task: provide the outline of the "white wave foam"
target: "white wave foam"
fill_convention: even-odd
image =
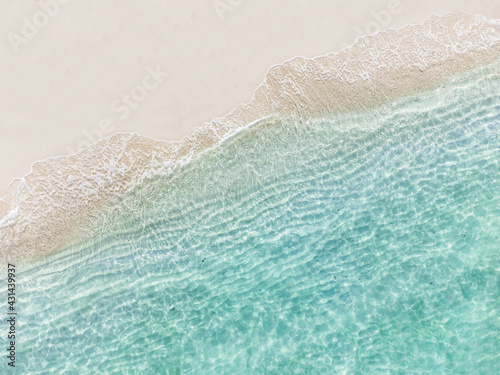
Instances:
[[[369,37],[360,38],[355,44],[338,52],[314,58],[298,57],[269,69],[264,82],[258,87],[249,103],[240,105],[227,115],[197,128],[192,135],[180,141],[172,142],[152,139],[133,133],[118,133],[96,143],[76,154],[47,159],[33,164],[29,174],[12,182],[3,203],[0,201],[0,256],[2,260],[29,259],[53,252],[91,232],[94,214],[106,203],[156,175],[168,174],[178,167],[189,162],[203,152],[216,146],[239,131],[264,118],[312,117],[327,113],[349,111],[372,106],[387,100],[437,86],[449,77],[498,59],[500,48],[500,22],[477,15],[455,13],[439,17],[433,16],[420,25],[409,25],[399,30],[388,30]]]

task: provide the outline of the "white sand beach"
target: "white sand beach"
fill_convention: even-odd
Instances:
[[[425,7],[410,1],[371,2],[370,6],[335,7],[325,1],[312,8],[299,1],[285,7],[251,6],[244,1],[228,3],[205,3],[199,7],[181,5],[173,12],[167,5],[111,1],[82,4],[59,0],[48,1],[41,7],[10,6],[2,15],[10,14],[3,24],[5,34],[0,72],[4,86],[0,103],[0,183],[6,193],[0,203],[0,259],[30,259],[57,251],[91,232],[93,220],[102,207],[139,184],[157,175],[165,175],[253,123],[265,118],[305,118],[369,107],[394,98],[437,87],[451,77],[491,62],[497,62],[500,55],[500,25],[496,3],[490,1],[436,4]],[[16,29],[15,14],[27,14]],[[372,37],[361,38],[364,34],[376,34]]]
[[[325,0],[310,2],[296,0],[292,1],[254,2],[242,0],[210,0],[183,2],[166,2],[115,0],[80,2],[69,0],[44,0],[39,3],[0,1],[0,28],[3,36],[0,40],[0,81],[3,89],[0,94],[0,197],[4,195],[10,182],[29,173],[32,163],[51,157],[70,154],[111,133],[134,131],[146,136],[164,140],[177,140],[191,133],[193,129],[214,118],[223,116],[239,104],[248,102],[270,67],[297,56],[312,57],[336,51],[353,43],[357,38],[388,28],[399,28],[412,23],[419,23],[432,14],[462,11],[498,18],[500,14],[500,3],[491,0],[463,1],[360,0],[349,2]]]

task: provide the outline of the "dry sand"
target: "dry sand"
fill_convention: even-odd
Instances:
[[[369,107],[378,103],[415,92],[436,87],[455,75],[494,61],[497,70],[500,53],[500,21],[462,13],[455,13],[440,17],[432,16],[422,24],[382,32],[372,37],[362,38],[352,46],[341,51],[312,59],[296,58],[271,69],[249,103],[238,107],[225,117],[216,119],[198,128],[180,142],[171,142],[125,133],[106,138],[84,149],[78,154],[49,159],[34,164],[30,174],[12,184],[0,214],[0,261],[19,259],[26,260],[51,253],[80,239],[91,231],[97,215],[105,203],[110,202],[138,184],[156,175],[166,173],[249,125],[264,118],[281,117],[309,118],[318,115]],[[141,85],[150,88],[163,78],[162,73],[150,68]],[[111,123],[103,122],[100,131],[107,130]],[[135,95],[147,95],[147,90],[136,90]]]
[[[42,0],[38,3],[0,0],[0,80],[2,87],[0,94],[0,198],[13,178],[25,176],[35,161],[71,153],[97,139],[115,132],[136,131],[142,135],[165,140],[176,140],[191,133],[194,127],[227,113],[241,103],[248,102],[270,67],[296,56],[312,57],[336,51],[353,43],[358,37],[387,28],[399,28],[411,23],[419,23],[432,14],[441,14],[458,10],[500,18],[500,2],[493,0],[462,1],[458,0],[359,0],[355,1],[325,0],[308,1],[298,0],[253,1],[247,0],[198,0],[186,2],[163,1],[95,0],[80,2],[73,0]]]

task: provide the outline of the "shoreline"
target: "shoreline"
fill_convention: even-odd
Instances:
[[[312,58],[297,57],[270,68],[263,83],[256,89],[250,102],[238,106],[226,116],[214,119],[193,130],[193,134],[178,141],[164,141],[129,133],[117,133],[95,143],[76,154],[51,158],[33,163],[29,174],[12,182],[4,199],[0,203],[0,244],[2,261],[22,260],[27,261],[50,254],[77,241],[79,237],[91,232],[93,217],[103,205],[157,175],[165,175],[263,118],[316,117],[325,114],[365,109],[394,99],[437,87],[449,78],[497,60],[500,54],[500,21],[463,13],[452,13],[440,17],[432,16],[420,24],[408,25],[400,29],[391,29],[360,38],[352,45],[338,52]]]
[[[271,4],[243,3],[224,12],[222,21],[210,2],[197,3],[140,3],[124,0],[118,8],[112,2],[99,3],[94,10],[79,1],[64,5],[33,38],[27,38],[23,25],[25,18],[32,23],[34,14],[43,9],[35,3],[18,6],[11,4],[0,5],[4,23],[4,39],[5,59],[0,60],[0,68],[5,86],[0,117],[0,157],[3,161],[0,176],[0,197],[4,196],[11,181],[28,174],[34,162],[61,155],[68,155],[114,133],[139,131],[143,136],[164,140],[179,140],[189,135],[196,126],[226,114],[241,103],[247,103],[270,67],[298,56],[315,57],[338,51],[352,44],[360,37],[388,29],[399,29],[408,25],[420,23],[432,14],[440,15],[458,11],[500,19],[500,5],[491,0],[458,3],[451,0],[414,2],[403,0],[363,0],[358,4],[321,0],[312,7],[308,3],[278,1]],[[27,44],[11,44],[13,35],[27,39]],[[125,103],[122,96],[133,97],[133,102]],[[148,79],[152,70],[158,80]]]

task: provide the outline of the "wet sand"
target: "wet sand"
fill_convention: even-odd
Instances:
[[[225,117],[216,119],[195,130],[193,134],[178,142],[161,141],[128,133],[121,133],[101,141],[83,150],[77,155],[49,159],[33,165],[32,173],[12,184],[3,207],[4,216],[0,222],[0,244],[3,251],[2,259],[27,259],[50,253],[75,241],[91,229],[92,218],[102,205],[155,175],[166,174],[249,125],[264,118],[281,117],[308,118],[334,112],[350,111],[365,108],[405,95],[439,86],[451,77],[499,59],[500,22],[481,17],[463,14],[451,14],[441,18],[432,17],[420,25],[408,26],[400,30],[392,30],[359,40],[356,44],[339,52],[311,59],[297,58],[270,69],[263,84],[255,92],[253,98],[248,104],[239,106]]]
[[[117,132],[137,131],[142,135],[164,140],[178,140],[190,134],[194,128],[216,117],[224,116],[239,104],[248,102],[270,67],[297,56],[313,57],[336,51],[353,43],[357,38],[388,28],[400,28],[413,23],[420,23],[431,15],[457,11],[482,14],[492,18],[500,18],[500,4],[494,0],[460,1],[363,0],[354,2],[324,0],[314,1],[314,8],[306,2],[279,0],[270,4],[247,1],[209,0],[174,3],[170,2],[140,2],[124,0],[93,1],[85,4],[71,0],[57,0],[59,5],[42,9],[35,2],[23,4],[4,2],[0,5],[0,22],[2,26],[0,74],[3,89],[0,94],[0,197],[4,195],[10,182],[27,174],[35,161],[72,153],[94,141]],[[148,79],[151,70],[158,71],[153,79]],[[122,98],[135,95],[138,100]],[[143,90],[144,80],[148,81],[147,89]],[[44,0],[49,5],[56,0]]]

